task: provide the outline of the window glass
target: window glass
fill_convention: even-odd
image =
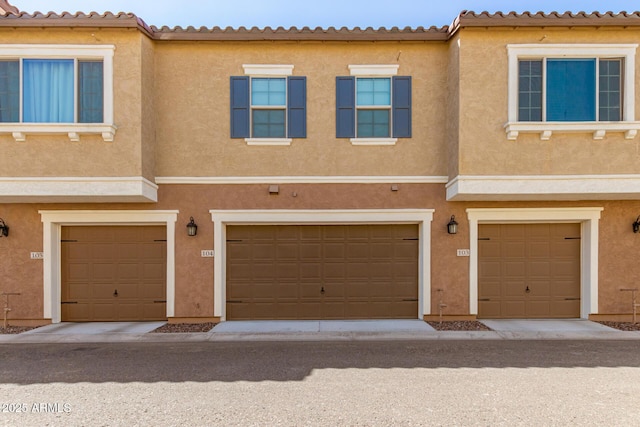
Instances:
[[[285,138],[285,110],[275,109],[263,110],[255,109],[253,112],[253,137],[258,138]]]
[[[542,121],[542,60],[519,61],[519,104],[518,117],[520,121]]]
[[[99,123],[103,122],[103,63],[100,61],[79,61],[78,66],[78,121],[81,123]]]
[[[252,78],[252,105],[267,106],[282,106],[286,105],[286,79],[282,78]]]
[[[621,76],[622,64],[622,60],[618,59],[599,60],[599,120],[604,121],[621,121],[622,91],[622,80]]]
[[[378,105],[382,106],[391,104],[391,83],[389,78],[357,78],[357,105],[371,106]]]
[[[18,122],[19,120],[19,61],[0,61],[0,122]]]
[[[358,137],[364,138],[371,137],[389,137],[390,135],[389,129],[390,115],[390,111],[386,109],[377,109],[373,110],[363,109],[359,109],[357,112]]]
[[[74,60],[54,60],[24,59],[23,64],[23,121],[35,123],[74,123]]]

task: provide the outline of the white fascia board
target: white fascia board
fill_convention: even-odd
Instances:
[[[10,177],[8,178],[0,178],[0,202],[7,203],[78,202],[157,202],[157,194],[158,186],[143,177]]]
[[[640,175],[557,175],[485,176],[458,176],[446,184],[448,201],[500,201],[575,200],[635,200],[640,199]]]
[[[155,182],[160,185],[167,184],[188,184],[217,185],[278,184],[373,184],[398,183],[441,184],[445,184],[449,181],[447,176],[232,176],[210,177],[167,177],[156,177]]]

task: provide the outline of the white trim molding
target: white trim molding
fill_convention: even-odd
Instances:
[[[640,174],[613,174],[611,175],[534,175],[488,176],[462,175],[454,178],[446,185],[447,201],[495,201],[558,200],[640,200]]]
[[[294,65],[287,65],[265,64],[242,64],[245,75],[256,76],[288,76],[292,75]]]
[[[290,146],[292,142],[292,138],[245,138],[245,142],[250,146]]]
[[[549,140],[554,133],[592,133],[595,140],[602,140],[608,132],[624,132],[626,140],[635,138],[640,128],[640,122],[635,121],[635,56],[638,44],[508,44],[507,48],[508,56],[508,121],[504,126],[508,140],[516,140],[520,133],[539,133],[541,140]],[[518,122],[518,60],[523,59],[543,59],[545,58],[624,58],[623,106],[623,116],[620,122]]]
[[[434,209],[393,209],[391,210],[270,210],[266,211],[244,210],[209,210],[214,226],[214,315],[226,321],[226,229],[227,225],[248,224],[291,225],[309,224],[320,225],[355,224],[390,224],[399,223],[419,225],[419,252],[418,293],[419,300],[417,318],[422,319],[424,315],[430,314],[431,300],[431,271],[430,267],[431,251],[431,225]]]
[[[355,146],[374,146],[378,145],[381,146],[385,146],[396,145],[397,141],[397,138],[350,138],[351,144]]]
[[[449,181],[447,176],[234,176],[228,177],[156,177],[155,182],[160,185],[167,184],[191,184],[214,185],[239,185],[262,184],[377,184],[400,183],[423,184],[445,184]]]
[[[43,224],[43,242],[44,264],[43,272],[44,304],[43,317],[57,323],[61,322],[61,230],[62,226],[87,225],[166,225],[167,243],[167,270],[166,274],[167,302],[167,317],[174,317],[175,313],[175,227],[178,211],[172,210],[159,211],[148,210],[132,211],[108,210],[93,210],[89,211],[79,210],[39,210]]]
[[[90,202],[157,202],[157,194],[158,186],[143,177],[7,177],[0,179],[0,202],[5,203],[67,203]]]
[[[393,76],[397,74],[399,68],[398,64],[376,64],[372,65],[349,65],[350,75],[355,76]]]
[[[588,319],[589,314],[598,314],[598,273],[599,221],[603,207],[581,207],[579,208],[532,208],[526,209],[510,208],[498,209],[482,208],[470,208],[466,210],[469,222],[470,238],[469,245],[471,252],[470,260],[469,291],[470,314],[477,315],[478,311],[478,225],[489,223],[498,224],[521,223],[581,223],[581,282],[580,286],[581,292],[580,318]]]
[[[16,142],[24,142],[29,134],[66,135],[73,143],[79,141],[82,134],[100,135],[105,142],[113,142],[117,128],[114,123],[114,88],[113,77],[114,71],[113,58],[115,50],[115,45],[90,45],[52,44],[0,44],[0,59],[26,59],[30,58],[47,59],[87,59],[102,60],[103,64],[103,123],[94,124],[80,123],[4,123],[0,125],[0,134],[11,134]]]

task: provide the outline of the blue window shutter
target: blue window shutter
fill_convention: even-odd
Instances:
[[[287,78],[288,90],[288,133],[288,138],[306,138],[306,77],[295,76],[291,76]]]
[[[547,59],[547,121],[595,121],[596,117],[595,105],[596,101],[595,84],[596,80],[595,59]]]
[[[397,76],[393,78],[393,101],[392,105],[393,119],[393,129],[392,136],[399,138],[410,138],[411,136],[412,121],[411,116],[411,76]]]
[[[249,76],[232,76],[230,80],[231,84],[230,92],[231,110],[230,114],[231,118],[231,138],[246,138],[250,137],[250,118],[249,83]]]
[[[346,77],[336,77],[336,138],[351,138],[355,137],[355,78],[348,76]]]

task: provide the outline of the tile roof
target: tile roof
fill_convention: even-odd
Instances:
[[[339,28],[279,27],[253,28],[187,27],[163,27],[149,26],[141,19],[132,13],[73,13],[36,12],[32,14],[21,12],[0,15],[0,27],[86,27],[137,28],[151,38],[157,40],[178,40],[243,41],[305,40],[328,41],[432,41],[446,40],[462,28],[481,27],[494,27],[611,26],[640,27],[640,12],[570,13],[517,12],[497,13],[462,11],[454,20],[450,26],[437,27],[397,28]],[[0,0],[0,9],[4,3],[9,4],[4,0]]]

